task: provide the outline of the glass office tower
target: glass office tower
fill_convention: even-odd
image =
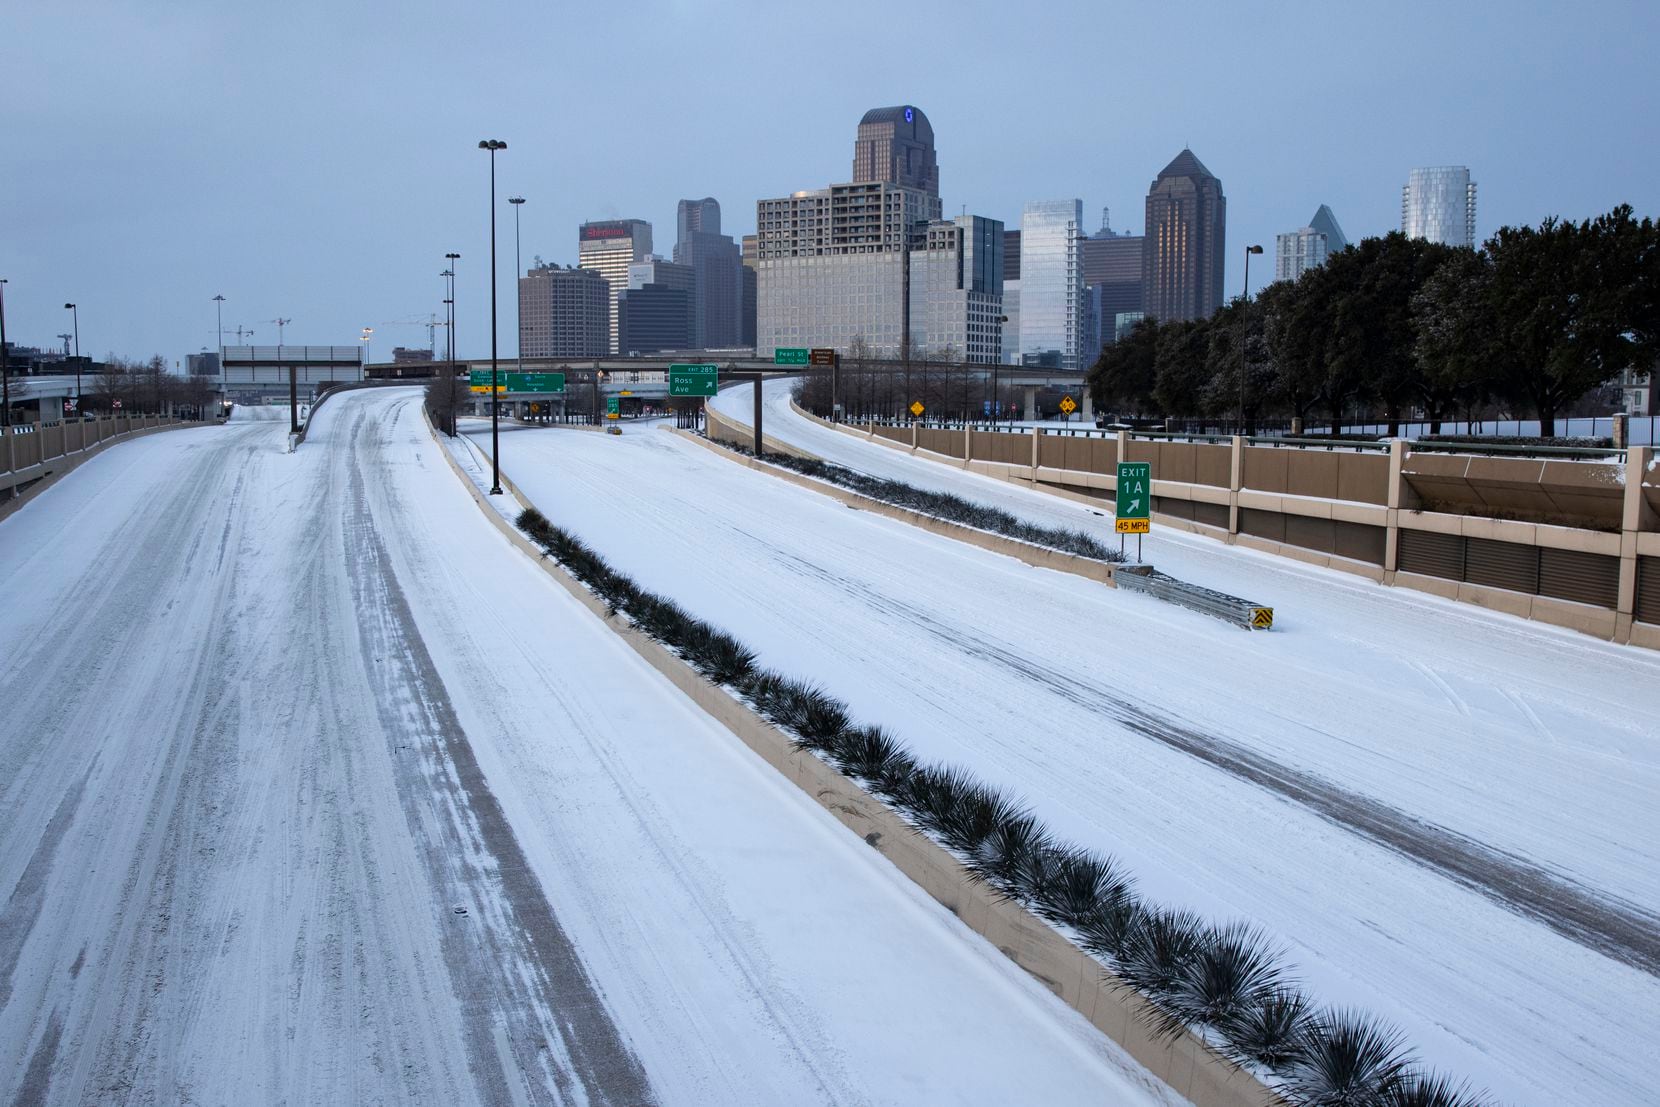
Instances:
[[[1082,202],[1078,199],[1027,203],[1023,212],[1020,243],[1019,354],[1023,362],[1058,365],[1061,369],[1076,370],[1088,367],[1084,360],[1087,316],[1082,261]]]
[[[1408,236],[1453,246],[1474,247],[1476,243],[1476,183],[1472,181],[1468,167],[1449,166],[1412,169],[1402,195],[1402,231]]]

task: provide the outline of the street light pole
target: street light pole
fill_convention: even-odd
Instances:
[[[456,361],[454,328],[455,324],[455,264],[461,256],[457,253],[449,252],[445,256],[449,264],[442,275],[447,278],[448,290],[448,297],[445,301],[448,314],[448,333],[449,391],[450,435],[453,439],[457,434],[457,422],[459,401],[455,390]]]
[[[1241,434],[1246,433],[1245,406],[1246,358],[1247,340],[1249,287],[1249,271],[1250,259],[1253,254],[1259,255],[1264,252],[1262,245],[1250,245],[1245,248],[1244,291],[1240,304],[1240,313],[1238,323],[1240,332],[1239,351],[1239,425]]]
[[[9,359],[5,341],[4,314],[4,289],[7,279],[0,277],[0,426],[10,427],[9,380]]]
[[[515,285],[516,355],[518,372],[523,375],[522,334],[522,321],[520,317],[519,301],[517,295],[518,281],[522,275],[520,252],[520,209],[525,202],[525,197],[509,197],[509,203],[513,205],[515,217]]]
[[[491,360],[492,364],[491,387],[492,471],[491,495],[502,495],[499,468],[499,412],[497,330],[496,227],[494,158],[497,151],[508,147],[504,140],[480,140],[478,147],[490,153],[491,307]]]
[[[63,307],[72,311],[73,327],[74,349],[76,368],[76,412],[78,418],[81,413],[81,365],[79,355],[78,330],[78,306],[74,303],[66,303]]]

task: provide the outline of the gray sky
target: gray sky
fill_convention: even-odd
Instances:
[[[1400,188],[1413,165],[1468,164],[1479,185],[1479,233],[1556,214],[1578,219],[1628,201],[1643,215],[1660,211],[1660,87],[1652,68],[1660,4],[1648,2],[1354,4],[865,2],[436,3],[14,0],[0,8],[0,277],[5,277],[8,338],[44,346],[69,327],[64,301],[80,303],[83,351],[174,358],[216,343],[213,294],[226,295],[225,325],[252,327],[256,344],[275,343],[279,314],[289,343],[351,343],[368,324],[377,361],[395,345],[426,345],[425,327],[390,325],[441,310],[443,253],[460,251],[458,346],[466,356],[488,355],[488,165],[479,138],[507,140],[498,162],[501,353],[514,351],[512,193],[523,194],[523,256],[572,263],[580,219],[634,216],[653,221],[658,253],[671,253],[677,199],[715,195],[731,235],[753,231],[755,200],[848,179],[856,121],[868,107],[915,103],[936,128],[944,206],[1017,222],[1026,200],[1080,196],[1091,230],[1108,204],[1116,227],[1140,230],[1147,185],[1185,143],[1222,179],[1229,206],[1227,291],[1238,293],[1244,244],[1264,244],[1252,287],[1269,274],[1275,233],[1300,227],[1324,201],[1352,240],[1398,227]]]

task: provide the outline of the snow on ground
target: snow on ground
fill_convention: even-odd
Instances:
[[[1642,1103],[1651,1085],[1644,1028],[1660,1020],[1655,920],[1660,917],[1655,811],[1660,750],[1651,710],[1660,657],[1192,537],[1155,531],[1147,555],[1167,572],[1276,605],[1280,629],[1257,635],[1145,598],[1038,569],[848,507],[728,462],[663,430],[629,430],[619,437],[560,430],[503,431],[503,469],[541,509],[591,542],[620,568],[757,647],[763,664],[820,680],[866,720],[892,726],[913,748],[1018,790],[1062,836],[1119,854],[1156,898],[1222,917],[1251,918],[1282,939],[1316,995],[1393,1017],[1430,1059],[1517,1102]],[[787,400],[769,395],[767,431],[864,470],[967,493],[1044,522],[1111,527],[1088,508],[869,444],[788,416]],[[723,392],[719,405],[741,419],[750,400]]]
[[[0,1102],[435,1103],[1163,1102],[1169,1097],[1054,997],[975,937],[687,701],[484,520],[423,426],[417,389],[345,393],[320,410],[306,445],[287,455],[285,422],[256,420],[152,436],[110,448],[0,524],[0,704]]]

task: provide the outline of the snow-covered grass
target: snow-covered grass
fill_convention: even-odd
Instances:
[[[621,574],[581,540],[527,507],[515,521],[524,532],[617,612],[680,655],[704,677],[744,698],[764,717],[793,735],[796,746],[818,755],[883,798],[912,825],[952,851],[975,877],[1064,930],[1155,1006],[1157,1030],[1174,1036],[1190,1026],[1206,1033],[1240,1063],[1260,1067],[1294,1104],[1363,1106],[1418,1102],[1421,1090],[1445,1090],[1431,1101],[1445,1107],[1471,1107],[1485,1101],[1417,1063],[1396,1029],[1360,1012],[1319,1010],[1292,985],[1278,948],[1257,928],[1237,923],[1214,925],[1189,912],[1168,910],[1141,899],[1115,860],[1059,841],[1010,795],[958,767],[922,763],[880,727],[856,724],[845,703],[810,682],[761,668],[741,641]],[[1283,1035],[1263,1037],[1286,1010],[1298,1012]]]

